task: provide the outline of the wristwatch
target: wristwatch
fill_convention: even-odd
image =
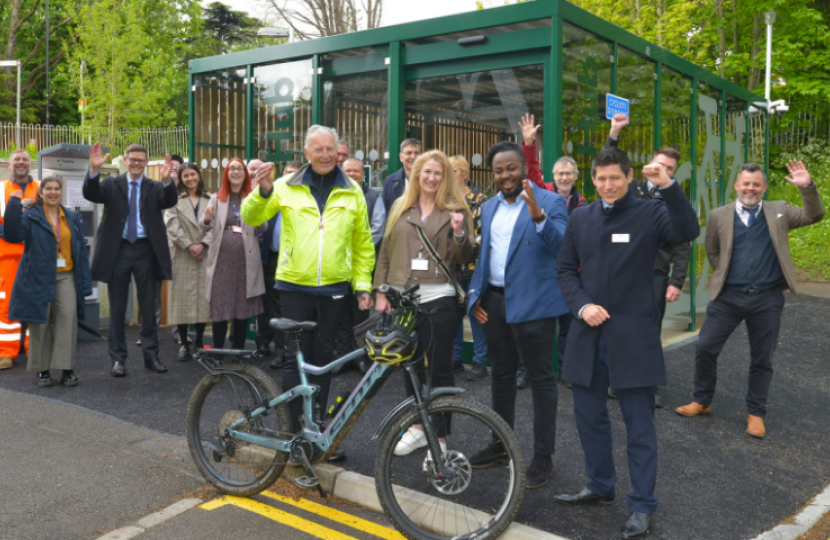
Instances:
[[[546,219],[547,215],[545,210],[543,208],[541,215],[537,218],[532,220],[536,223],[537,224],[538,224],[542,222]]]

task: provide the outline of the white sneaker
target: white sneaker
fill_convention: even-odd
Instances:
[[[423,472],[429,472],[431,467],[433,466],[433,461],[431,451],[428,451],[427,455],[423,463],[422,468]],[[439,441],[440,446],[443,454],[447,454],[447,444],[443,441]]]
[[[424,431],[411,427],[406,431],[397,444],[394,451],[394,455],[399,456],[405,456],[418,449],[426,446],[427,444],[426,436]]]

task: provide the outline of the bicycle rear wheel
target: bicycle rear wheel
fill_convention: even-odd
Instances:
[[[376,464],[377,492],[382,506],[398,529],[412,540],[472,539],[481,540],[498,537],[512,522],[523,500],[526,481],[524,459],[518,439],[503,419],[489,408],[467,397],[439,397],[428,407],[432,420],[439,414],[451,414],[451,432],[446,438],[447,451],[442,458],[452,472],[449,478],[438,477],[434,467],[425,462],[428,448],[422,448],[404,456],[394,456],[394,450],[400,438],[412,425],[422,423],[417,410],[409,409],[399,414],[383,437]],[[471,458],[494,442],[500,442],[505,453],[501,462],[489,468],[474,468]]]
[[[252,411],[279,395],[275,381],[258,368],[250,365],[235,364],[228,366],[218,375],[206,375],[195,388],[187,408],[187,439],[190,452],[198,468],[205,478],[223,493],[240,496],[249,496],[260,492],[273,484],[282,473],[287,461],[287,453],[279,452],[232,438],[227,433],[228,426],[239,420],[247,418]],[[281,404],[268,414],[262,414],[239,425],[235,430],[254,434],[290,438],[290,416],[287,404]]]

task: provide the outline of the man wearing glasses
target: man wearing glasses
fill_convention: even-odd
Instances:
[[[96,246],[91,269],[92,279],[107,283],[110,307],[109,354],[112,362],[111,373],[113,377],[125,377],[125,364],[128,354],[124,328],[130,281],[135,278],[137,296],[141,314],[141,344],[146,369],[159,373],[168,371],[158,358],[158,321],[155,315],[155,299],[160,280],[171,280],[171,262],[162,210],[174,207],[178,201],[176,183],[170,180],[173,167],[172,157],[168,154],[161,169],[162,183],[153,181],[143,176],[148,156],[146,148],[136,144],[129,146],[124,153],[129,172],[116,177],[100,180],[100,170],[110,155],[102,155],[103,144],[97,142],[90,150],[89,171],[84,181],[83,194],[88,201],[105,205],[102,221],[97,231]]]

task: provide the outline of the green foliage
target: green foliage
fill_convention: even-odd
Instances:
[[[798,189],[786,181],[787,171],[785,165],[791,158],[803,161],[815,183],[818,184],[825,210],[830,209],[830,193],[825,182],[830,176],[830,144],[809,144],[799,151],[792,153],[783,153],[770,172],[770,183],[768,194],[770,200],[784,200],[791,205],[802,207],[803,203]],[[830,278],[830,219],[826,218],[814,225],[794,230],[790,234],[790,249],[794,264],[799,268],[808,272],[813,277]]]

